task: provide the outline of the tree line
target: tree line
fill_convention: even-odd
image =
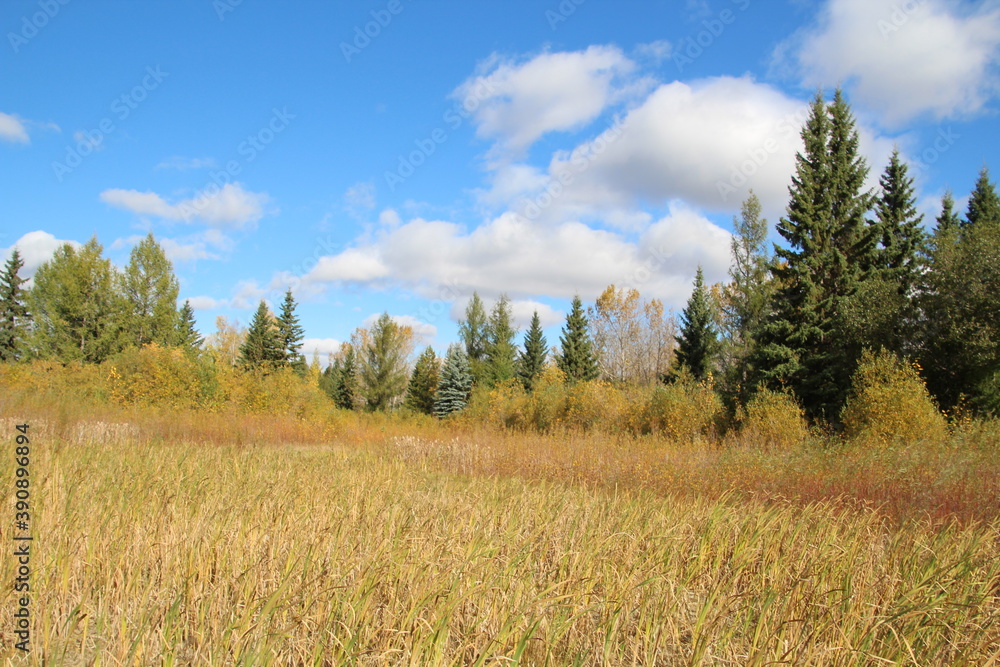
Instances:
[[[677,319],[657,300],[644,300],[636,289],[610,285],[588,309],[576,295],[556,346],[549,346],[536,311],[519,346],[509,297],[501,295],[490,307],[474,292],[459,326],[459,338],[441,359],[429,345],[415,358],[415,332],[383,313],[370,328],[358,327],[321,372],[314,358],[313,371],[323,389],[341,409],[389,410],[401,407],[442,417],[463,410],[476,386],[485,390],[514,382],[530,393],[546,368],[557,368],[569,384],[601,379],[625,386],[694,381],[712,385],[734,411],[762,389],[790,394],[814,422],[837,425],[864,350],[883,350],[917,365],[940,408],[1000,413],[1000,199],[984,165],[961,216],[949,191],[929,233],[917,209],[913,179],[896,149],[873,191],[865,188],[870,168],[859,153],[856,123],[840,89],[829,102],[818,92],[802,130],[803,149],[797,156],[785,214],[775,226],[783,244],[768,243],[769,225],[752,191],[734,219],[729,281],[708,286],[699,267],[692,294]],[[308,366],[300,351],[304,334],[290,289],[275,315],[262,300],[246,330],[220,317],[217,333],[206,340],[196,331],[189,301],[177,308],[178,284],[167,256],[151,234],[132,249],[128,265],[120,272],[104,256],[96,237],[80,248],[65,244],[36,272],[32,289],[24,289],[21,257],[15,248],[0,279],[0,360],[55,359],[65,362],[102,363],[121,351],[153,344],[178,347],[193,356],[263,374],[286,368],[305,376]]]

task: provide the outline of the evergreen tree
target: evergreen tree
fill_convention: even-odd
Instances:
[[[179,284],[173,272],[173,266],[151,232],[131,250],[129,262],[121,276],[121,289],[126,310],[123,325],[127,344],[141,347],[154,342],[162,346],[170,346],[176,343],[177,320],[178,314],[176,306],[179,290]]]
[[[923,218],[916,210],[916,197],[913,186],[913,179],[909,177],[907,165],[900,160],[898,149],[894,149],[888,165],[880,180],[881,192],[875,205],[882,245],[880,266],[886,279],[895,284],[902,295],[910,295],[921,269],[920,257],[925,253],[926,237],[920,225]]]
[[[942,210],[936,219],[935,237],[939,237],[944,234],[958,229],[962,223],[961,219],[954,209],[955,204],[953,196],[949,189],[943,196],[942,201]]]
[[[749,362],[756,342],[765,323],[774,287],[769,271],[771,259],[767,244],[768,225],[767,220],[761,216],[761,203],[752,189],[742,205],[740,217],[733,219],[734,231],[731,247],[733,261],[729,273],[731,280],[724,290],[723,322],[730,348],[731,364],[728,381],[733,393],[741,400],[747,400],[750,373]]]
[[[240,362],[243,367],[249,369],[261,369],[265,371],[270,371],[281,365],[284,359],[284,353],[279,340],[278,331],[273,317],[262,299],[249,327],[246,338],[240,349]]]
[[[442,418],[462,410],[466,407],[471,391],[473,380],[468,357],[463,346],[458,344],[453,344],[449,347],[441,374],[433,409],[434,416]]]
[[[124,311],[123,300],[117,289],[117,275],[110,261],[103,257],[103,248],[95,236],[79,249],[68,243],[57,249],[52,258],[36,271],[32,287],[27,296],[27,306],[33,317],[33,325],[29,344],[32,354],[41,358],[55,358],[65,362],[77,361],[92,363],[99,363],[122,349],[121,323]]]
[[[359,395],[357,359],[354,347],[349,344],[345,344],[346,348],[339,371],[334,399],[337,406],[342,409],[352,410],[356,408]]]
[[[488,342],[488,332],[489,324],[484,305],[478,294],[475,290],[466,308],[465,320],[459,323],[459,336],[464,344],[474,380],[477,384],[484,380],[486,371],[485,364]]]
[[[544,368],[547,357],[547,349],[548,345],[542,329],[537,309],[533,314],[529,328],[525,336],[524,348],[518,356],[517,375],[526,391],[532,391],[536,380]]]
[[[680,334],[677,338],[678,344],[676,359],[678,368],[687,368],[695,380],[704,380],[712,370],[713,360],[718,348],[718,333],[714,323],[716,319],[704,281],[702,268],[699,266],[696,273],[693,291],[681,316]]]
[[[330,399],[336,401],[337,394],[339,389],[340,383],[341,364],[339,359],[333,359],[321,373],[318,379],[318,386]]]
[[[196,324],[193,310],[188,299],[184,303],[180,310],[178,320],[177,340],[180,347],[190,354],[194,355],[199,351],[204,341],[203,337],[199,333],[195,328]]]
[[[304,331],[295,312],[297,306],[290,287],[286,292],[280,313],[276,321],[279,346],[283,352],[283,363],[290,366],[300,375],[304,375],[307,369],[305,358],[300,352],[304,335]]]
[[[571,311],[567,317],[560,340],[561,349],[556,358],[557,365],[565,374],[568,382],[584,381],[597,379],[599,371],[598,364],[588,329],[588,321],[584,312],[581,300],[577,294],[572,301]]]
[[[18,276],[23,263],[19,250],[15,247],[5,265],[3,274],[0,278],[0,362],[14,362],[23,356],[23,338],[28,319],[28,313],[25,303],[25,294],[22,286],[27,280]]]
[[[775,246],[776,257],[771,269],[779,287],[772,300],[771,313],[754,356],[755,381],[775,389],[790,385],[810,416],[833,419],[840,413],[862,345],[855,327],[845,315],[847,301],[875,271],[878,227],[864,218],[871,206],[872,194],[862,190],[868,167],[858,153],[858,135],[849,109],[839,89],[828,108],[818,92],[802,131],[804,153],[797,154],[786,217],[782,217],[776,228],[789,247]]]
[[[363,394],[369,411],[387,410],[394,406],[398,398],[405,392],[407,385],[407,336],[399,325],[386,312],[381,315],[372,328],[369,345],[363,350],[359,369]]]
[[[484,377],[485,382],[490,385],[500,384],[514,378],[516,374],[516,367],[517,347],[514,341],[516,331],[513,326],[510,300],[504,293],[498,300],[491,312],[486,331],[486,351]]]
[[[405,405],[415,411],[426,414],[432,414],[439,382],[440,364],[432,347],[428,346],[418,359],[411,376],[406,396]]]
[[[989,179],[988,169],[984,166],[980,171],[978,179],[969,199],[965,227],[974,227],[981,224],[991,224],[995,226],[1000,226],[1000,199],[993,184]]]

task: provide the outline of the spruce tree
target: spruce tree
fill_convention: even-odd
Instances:
[[[318,386],[331,400],[336,401],[337,394],[339,389],[340,381],[341,364],[339,359],[333,359],[328,365],[320,374],[318,380]]]
[[[570,312],[567,317],[560,340],[561,351],[556,358],[557,366],[564,372],[567,382],[572,382],[592,380],[597,378],[599,373],[598,363],[588,329],[588,322],[580,298],[577,294],[573,299]]]
[[[176,304],[179,291],[179,284],[173,272],[172,264],[151,233],[131,250],[129,262],[120,277],[122,293],[126,310],[123,325],[127,344],[142,347],[150,343],[166,346],[172,345],[176,342],[177,320],[178,315]]]
[[[699,266],[696,273],[693,291],[681,315],[680,332],[677,338],[678,346],[676,353],[677,368],[686,368],[697,381],[705,380],[712,369],[714,358],[718,348],[718,334],[715,324],[716,319],[704,281],[702,268]]]
[[[466,348],[466,352],[475,384],[479,383],[485,379],[486,370],[485,365],[488,341],[488,332],[489,324],[487,314],[483,302],[475,290],[466,308],[464,321],[459,323],[459,335]]]
[[[440,364],[432,347],[428,346],[417,360],[408,387],[405,402],[406,406],[419,413],[432,414],[439,382]]]
[[[908,175],[907,165],[899,159],[899,149],[894,149],[889,162],[880,180],[881,192],[876,201],[875,207],[882,244],[880,266],[885,278],[897,286],[900,294],[910,295],[920,272],[920,259],[925,251],[926,238],[921,226],[923,216],[917,212],[913,180]]]
[[[490,386],[503,383],[515,377],[516,373],[516,367],[517,347],[514,341],[516,335],[516,331],[512,323],[512,316],[509,298],[504,293],[498,300],[491,312],[486,331],[486,347],[484,381]]]
[[[772,300],[771,314],[754,355],[755,382],[776,389],[791,387],[810,416],[834,420],[840,413],[862,345],[857,329],[846,315],[848,301],[877,269],[878,225],[867,222],[866,215],[872,204],[872,193],[862,190],[868,167],[858,152],[858,135],[849,109],[839,89],[829,107],[825,104],[821,93],[816,94],[802,132],[804,152],[798,154],[786,214],[776,228],[789,247],[775,246],[775,259],[771,271],[780,287]]]
[[[983,224],[991,224],[995,226],[1000,226],[1000,199],[993,184],[989,179],[988,169],[984,166],[980,171],[977,181],[969,199],[965,222],[965,227],[973,227]]]
[[[290,287],[286,292],[281,309],[276,321],[278,341],[283,353],[283,364],[291,367],[300,375],[304,375],[307,369],[305,358],[300,351],[304,337],[304,331],[295,312],[297,306]]]
[[[939,237],[946,233],[956,230],[961,226],[962,220],[955,211],[955,202],[951,191],[947,190],[944,194],[942,200],[942,211],[936,218],[935,237]]]
[[[25,295],[22,285],[27,281],[18,275],[23,263],[19,250],[15,247],[10,257],[5,264],[4,271],[0,279],[0,362],[14,362],[23,356],[24,332],[28,322],[28,311],[24,303]]]
[[[185,301],[179,312],[178,320],[177,337],[178,345],[188,353],[192,355],[197,354],[203,344],[204,340],[195,327],[196,325],[193,308],[191,307],[189,299]]]
[[[462,410],[466,407],[470,394],[473,382],[469,361],[463,345],[453,344],[449,347],[441,374],[433,409],[434,416],[442,418]]]
[[[284,351],[279,340],[277,327],[266,304],[262,299],[249,327],[246,338],[240,349],[240,361],[242,366],[247,369],[259,369],[267,372],[273,370],[282,364],[284,359]]]
[[[548,345],[542,329],[537,309],[533,314],[529,327],[524,340],[524,349],[519,353],[517,367],[517,375],[526,391],[532,391],[537,377],[542,373],[547,357],[547,349]]]

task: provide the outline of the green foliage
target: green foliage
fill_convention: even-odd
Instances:
[[[811,417],[833,419],[840,413],[861,344],[843,313],[846,302],[870,275],[876,264],[877,227],[866,222],[866,212],[871,208],[872,194],[862,190],[869,169],[858,151],[858,135],[848,106],[839,89],[829,107],[818,92],[802,132],[805,151],[797,155],[786,217],[781,218],[777,228],[789,247],[776,246],[776,260],[771,269],[780,286],[772,301],[772,313],[754,357],[755,381],[775,390],[790,386]]]
[[[122,349],[121,331],[124,309],[121,297],[116,288],[116,275],[110,261],[103,257],[103,248],[94,236],[80,250],[67,243],[57,249],[52,258],[35,272],[33,288],[28,292],[27,306],[33,317],[29,346],[32,355],[39,358],[73,362],[99,363]]]
[[[385,311],[372,327],[367,347],[361,351],[359,374],[361,382],[361,389],[367,408],[372,411],[386,411],[395,406],[399,399],[406,390],[407,378],[408,335]]]
[[[940,237],[953,230],[957,230],[962,224],[961,219],[954,210],[955,202],[951,191],[947,189],[942,198],[942,210],[936,219],[935,237]]]
[[[297,306],[290,287],[286,292],[279,315],[276,320],[278,343],[283,353],[283,363],[290,366],[295,372],[301,376],[305,375],[307,368],[305,358],[301,353],[302,342],[304,338],[304,331],[295,312]]]
[[[707,378],[712,369],[714,358],[718,350],[718,332],[716,328],[716,314],[704,283],[703,271],[699,265],[696,273],[693,291],[681,316],[676,359],[678,368],[686,368],[696,380],[700,381]]]
[[[505,383],[516,376],[517,347],[514,341],[516,331],[512,323],[511,307],[509,298],[504,294],[498,299],[491,312],[486,331],[486,353],[483,379],[489,386]]]
[[[991,225],[996,226],[1000,225],[1000,197],[997,193],[994,185],[989,179],[988,169],[984,166],[980,172],[975,187],[969,198],[965,223],[965,227],[974,227],[982,225]]]
[[[465,320],[459,323],[459,332],[460,340],[464,343],[466,353],[474,380],[477,384],[485,380],[486,372],[485,366],[488,344],[489,321],[483,302],[475,290],[472,297],[466,307]]]
[[[918,441],[939,442],[947,435],[946,421],[933,402],[916,366],[907,363],[885,349],[875,353],[865,349],[853,380],[851,394],[844,408],[843,419],[846,434],[850,437],[875,445],[908,444]]]
[[[267,307],[266,303],[262,299],[248,329],[246,337],[240,349],[240,364],[245,369],[257,369],[266,373],[281,366],[285,360],[284,350],[281,346],[278,330],[273,317]]]
[[[588,323],[581,300],[577,294],[572,301],[571,311],[567,316],[566,323],[560,338],[561,350],[556,359],[557,366],[565,374],[567,382],[573,382],[597,379],[599,372],[597,360],[590,337],[588,329]]]
[[[538,312],[534,311],[530,325],[524,340],[524,348],[519,354],[517,362],[517,375],[522,385],[526,391],[532,391],[536,380],[545,367],[548,353],[548,345],[542,329]]]
[[[441,418],[463,410],[468,403],[473,383],[470,364],[463,345],[453,344],[449,346],[444,365],[440,375],[440,380],[433,408],[434,415]]]
[[[352,410],[356,408],[359,396],[358,387],[358,376],[356,355],[353,345],[346,343],[341,347],[342,355],[332,361],[319,377],[319,386],[334,402],[337,407],[346,410]]]
[[[432,347],[428,346],[417,360],[407,389],[405,405],[414,411],[425,414],[433,414],[433,410],[439,381],[440,365]]]
[[[120,288],[124,303],[122,326],[126,344],[140,347],[154,342],[161,346],[170,346],[176,344],[177,320],[178,315],[176,306],[179,290],[179,284],[173,272],[173,266],[151,232],[131,250],[129,262],[120,277]]]
[[[24,266],[19,250],[15,247],[5,265],[3,273],[0,277],[0,362],[11,362],[19,360],[23,355],[25,329],[28,323],[28,311],[25,305],[25,293],[22,286],[26,279],[19,277],[19,271]]]
[[[179,312],[178,317],[177,337],[178,345],[190,355],[196,355],[200,350],[204,342],[203,338],[195,328],[196,324],[194,316],[194,312],[189,300],[185,300],[183,305]]]

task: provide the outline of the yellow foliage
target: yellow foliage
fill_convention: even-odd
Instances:
[[[750,399],[746,406],[739,408],[737,418],[741,425],[737,436],[738,442],[761,449],[789,449],[803,444],[808,436],[808,424],[801,408],[793,397],[788,394],[765,389],[758,392]]]
[[[646,406],[641,430],[661,433],[670,439],[679,442],[695,442],[715,437],[723,416],[723,405],[710,382],[696,382],[683,376],[671,385],[655,388]]]
[[[852,438],[882,445],[920,441],[940,442],[948,434],[946,421],[933,402],[919,373],[919,367],[904,362],[885,350],[876,353],[866,350],[854,376],[852,392],[842,414],[847,435]]]
[[[188,408],[200,406],[204,397],[203,377],[199,371],[197,362],[177,348],[163,348],[154,343],[139,349],[131,349],[123,353],[107,364],[107,381],[109,396],[113,402],[128,406],[158,406],[176,408]]]

